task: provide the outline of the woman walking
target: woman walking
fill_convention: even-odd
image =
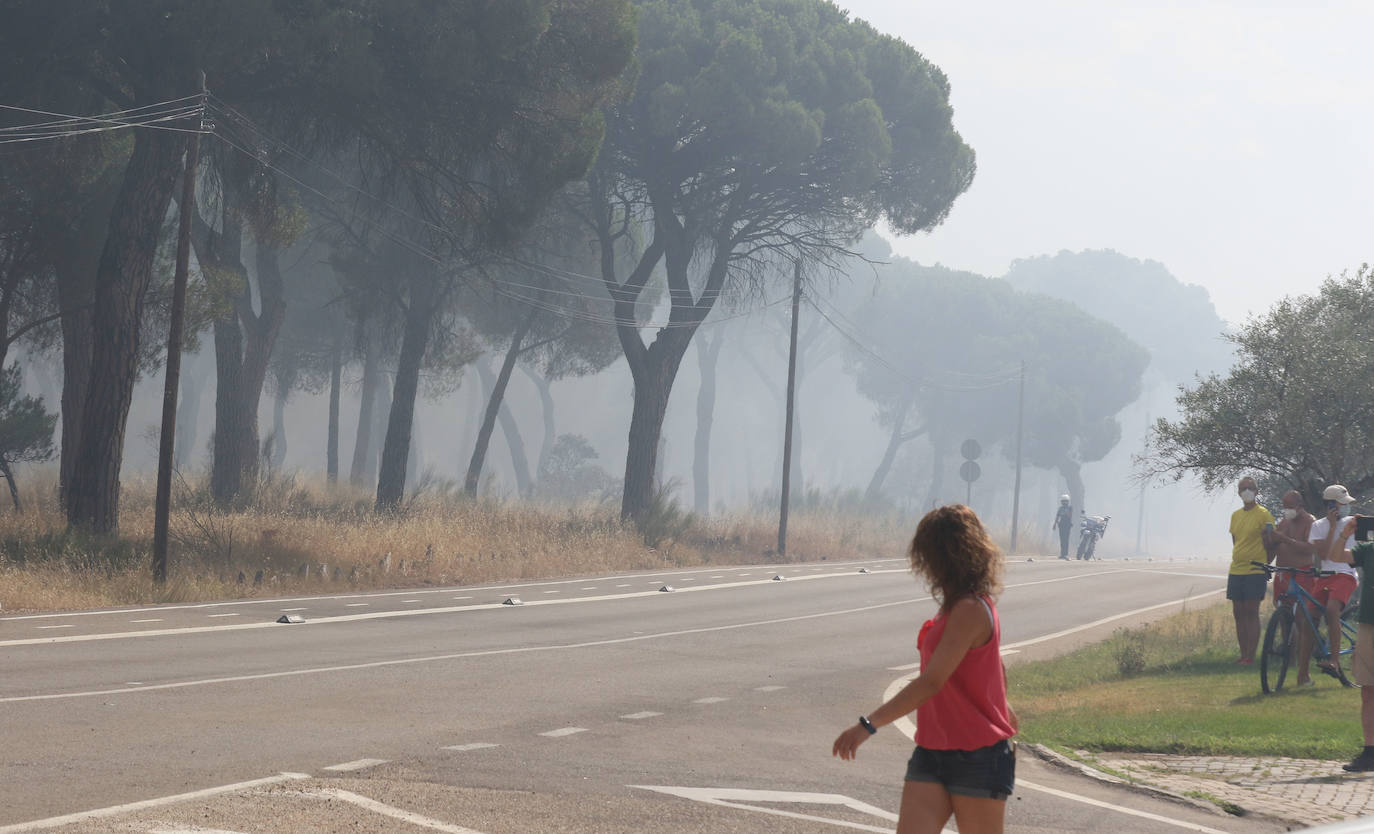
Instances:
[[[838,735],[831,753],[845,760],[854,760],[858,747],[880,728],[914,711],[917,716],[916,747],[907,768],[897,830],[898,834],[933,834],[942,830],[952,813],[961,834],[999,834],[1003,831],[1006,800],[1013,791],[1015,763],[1013,737],[1017,731],[1017,717],[1007,702],[1005,670],[1000,657],[1000,626],[991,595],[999,590],[1003,558],[974,512],[965,505],[950,505],[933,510],[919,522],[908,552],[913,572],[927,581],[940,608],[936,616],[922,625],[917,641],[922,672],[890,700]]]

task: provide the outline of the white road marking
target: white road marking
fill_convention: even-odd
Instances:
[[[283,612],[293,612],[300,611],[309,610],[308,607],[292,607],[288,608],[280,608],[279,610]]]
[[[744,802],[775,802],[800,804],[841,806],[891,822],[897,822],[897,815],[872,805],[838,794],[715,788],[702,788],[632,785],[628,787],[661,793],[713,805],[748,810],[781,817],[825,823],[840,827],[883,834],[894,834],[894,829],[748,804]]]
[[[459,745],[447,746],[440,748],[451,751],[462,752],[493,748],[499,745],[492,743],[477,742]]]
[[[350,603],[345,605],[347,607],[369,607],[369,603]]]
[[[736,575],[742,577],[745,576],[750,576],[753,574],[748,572],[743,572],[745,573],[739,573]]]
[[[420,591],[413,589],[399,591],[327,595],[285,598],[236,600],[216,602],[150,606],[141,608],[101,609],[6,616],[0,616],[0,622],[41,619],[57,619],[179,610],[196,610],[212,608],[247,606],[275,606],[283,603],[307,601],[336,601],[344,599],[368,599],[394,597],[417,593],[422,595],[450,593],[459,588],[446,588]],[[571,579],[477,587],[482,590],[497,590],[523,588],[556,584],[573,584],[586,579]],[[700,569],[685,569],[668,573],[674,576],[690,573],[697,573]],[[637,577],[626,575],[602,577],[602,581]],[[842,567],[848,564],[873,564],[857,562],[836,563],[830,567]],[[883,562],[906,563],[906,559],[890,559]],[[887,572],[910,572],[907,568]],[[467,596],[454,599],[468,599],[473,597]]]
[[[711,704],[720,703],[729,700],[729,698],[712,696],[710,697],[704,697],[693,701],[693,703],[700,704]]]
[[[294,773],[282,773],[277,776],[237,783],[175,795],[86,811],[22,823],[0,826],[0,834],[10,834],[56,828],[82,822],[171,805],[186,801],[211,797],[290,781],[310,778],[308,774]]]
[[[196,687],[210,685],[353,671],[403,665],[431,663],[479,657],[594,648],[633,642],[771,626],[867,612],[931,601],[930,596],[895,601],[801,615],[574,643],[505,648],[321,667],[310,667],[254,674],[190,680],[142,687],[41,694],[0,698],[0,703],[56,700]],[[5,641],[0,641],[0,647],[159,635],[175,635],[211,631],[231,631],[279,627],[270,623],[244,623],[235,625],[155,630],[108,635],[84,635]],[[478,610],[496,610],[505,607],[498,602],[468,606],[344,615],[309,620],[306,625]],[[625,594],[567,598],[528,602],[525,607],[582,603],[660,595],[655,590]],[[684,588],[679,593],[697,593],[731,587],[770,584],[771,579]],[[1101,574],[1077,574],[1064,577],[1063,582]],[[823,574],[796,580],[825,579],[839,574]]]
[[[151,618],[147,619],[138,619],[129,621],[132,623],[144,623],[161,622],[165,621],[161,618]]]
[[[127,686],[139,686],[143,685],[143,682],[139,681],[131,681],[126,683]]]
[[[562,593],[560,592],[562,591],[554,589],[556,590],[547,590],[543,592],[545,595],[556,594]]]
[[[336,789],[321,789],[297,792],[301,795],[329,799],[336,799],[353,804],[379,815],[402,821],[417,826],[451,834],[482,834],[476,830],[455,825],[382,803],[367,797],[347,791]]]
[[[417,603],[421,601],[422,600],[411,598],[413,599],[410,599],[402,600],[403,603]]]
[[[584,728],[574,727],[566,727],[540,733],[540,736],[555,738],[568,736],[588,731]]]
[[[723,575],[712,575],[707,578],[714,579],[718,579],[723,578]]]
[[[329,766],[323,767],[323,770],[334,772],[351,772],[373,767],[387,763],[388,760],[384,760],[368,758],[366,758]]]
[[[626,588],[631,586],[628,584],[618,584],[614,587],[621,588]],[[655,583],[650,583],[653,584],[657,584]]]
[[[1048,787],[1021,779],[1016,779],[1016,788],[1027,788],[1072,801],[1166,824],[1181,828],[1206,834],[1227,834],[1220,830],[1148,812],[1141,811]]]
[[[62,624],[58,625],[37,626],[36,629],[43,630],[74,628],[76,626],[72,624]]]
[[[224,613],[212,614],[206,615],[210,618],[218,618],[237,617],[241,614],[236,612],[234,613]]]
[[[584,591],[592,590],[596,590],[598,586],[587,586],[589,587],[584,587],[580,589]]]
[[[651,711],[644,711],[640,712],[620,716],[621,719],[632,720],[640,720],[648,718],[661,716],[664,713]]]
[[[762,692],[771,692],[781,690],[786,688],[785,686],[777,685],[766,685],[766,686],[755,687],[755,691]]]

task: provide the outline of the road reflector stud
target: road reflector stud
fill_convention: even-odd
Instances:
[[[523,604],[522,600],[518,597],[509,597],[501,604],[505,605],[518,606]]]
[[[658,590],[661,592],[673,592],[676,590],[672,586],[664,585]]]
[[[306,619],[302,616],[297,614],[284,614],[275,622],[282,624],[297,624],[304,623]]]
[[[775,574],[772,578],[773,581],[783,581],[784,577],[780,574]]]
[[[862,574],[866,574],[870,573],[869,569],[865,567],[861,567],[858,571],[858,573]]]

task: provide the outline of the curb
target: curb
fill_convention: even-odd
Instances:
[[[1109,774],[1039,744],[1025,744],[1020,746],[1026,748],[1038,758],[1053,766],[1074,772],[1097,781],[1122,787],[1169,801],[1208,811],[1219,816],[1230,818],[1264,818],[1287,824],[1303,824],[1300,821],[1252,810],[1230,802],[1241,812],[1237,814],[1229,813],[1212,802],[1179,794],[1142,781],[1133,781]]]

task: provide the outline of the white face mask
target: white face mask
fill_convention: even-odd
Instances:
[[[1256,491],[1248,489],[1239,491],[1240,496],[1245,503],[1251,503],[1255,501],[1256,497]]]
[[[1285,508],[1283,511],[1283,516],[1285,520],[1291,520],[1295,519],[1298,513],[1296,509],[1292,508]]]
[[[1352,506],[1349,504],[1342,504],[1339,509],[1339,513],[1340,517],[1349,517],[1352,512]]]

